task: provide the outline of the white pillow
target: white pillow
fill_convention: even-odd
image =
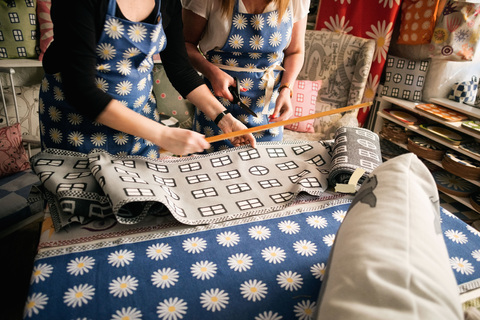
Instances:
[[[435,183],[430,173],[423,163],[412,152],[390,159],[375,169],[359,190],[337,234],[331,254],[318,302],[317,319],[425,319],[446,320],[463,319],[457,284],[450,265],[447,251],[440,228],[439,196]]]

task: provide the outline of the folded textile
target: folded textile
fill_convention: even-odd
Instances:
[[[382,163],[382,159],[379,138],[377,134],[365,128],[349,127],[340,127],[335,133],[330,171],[328,178],[329,184],[335,187],[337,183],[344,184],[348,184],[349,180],[353,173],[358,167],[365,171],[358,181],[360,185],[372,171]]]

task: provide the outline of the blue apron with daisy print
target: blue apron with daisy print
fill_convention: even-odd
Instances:
[[[247,91],[240,93],[242,102],[248,106],[256,113],[257,117],[250,115],[239,106],[219,97],[220,102],[231,112],[233,116],[241,121],[248,127],[255,127],[269,123],[269,117],[273,112],[280,82],[284,50],[290,42],[293,24],[291,9],[286,10],[280,22],[278,10],[259,14],[239,13],[238,0],[234,8],[231,28],[226,42],[220,50],[211,50],[205,55],[208,60],[232,76],[239,78],[241,86]],[[217,135],[222,133],[218,127],[200,111],[197,109],[194,121],[194,129],[207,136]],[[279,127],[259,132],[254,134],[258,141],[281,141],[283,137],[283,127]],[[216,151],[233,146],[230,142],[226,140],[219,142],[212,143],[212,147]],[[212,88],[209,80],[204,79],[208,86]]]
[[[156,121],[159,121],[155,98],[152,93],[152,83],[153,55],[163,50],[166,45],[166,37],[161,23],[160,4],[157,5],[157,24],[152,24],[141,22],[135,22],[115,17],[116,7],[116,0],[110,0],[103,31],[96,48],[97,56],[97,68],[96,83],[97,87],[108,93],[115,99],[136,112]],[[43,148],[52,148],[63,149],[86,153],[96,148],[106,150],[112,154],[131,154],[157,158],[159,154],[158,146],[146,140],[113,129],[93,121],[82,115],[63,98],[62,80],[60,74],[51,75],[45,74],[40,91],[40,127]]]

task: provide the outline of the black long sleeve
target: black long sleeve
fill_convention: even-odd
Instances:
[[[109,0],[88,0],[76,1],[52,0],[51,15],[54,26],[54,40],[48,48],[43,60],[43,66],[46,73],[53,74],[61,71],[65,97],[69,103],[81,113],[92,119],[96,118],[105,108],[112,99],[112,97],[98,88],[95,83],[96,69],[96,47],[103,30]],[[160,54],[169,80],[180,94],[184,97],[194,89],[203,83],[202,79],[189,63],[184,43],[181,16],[181,5],[179,0],[163,0],[161,6],[162,22],[167,38],[167,48]]]

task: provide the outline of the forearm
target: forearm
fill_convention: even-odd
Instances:
[[[186,43],[186,47],[189,58],[191,63],[197,71],[204,75],[208,80],[214,79],[217,73],[222,71],[216,66],[209,62],[194,44],[190,43]]]
[[[201,85],[195,89],[189,94],[187,95],[187,99],[206,115],[206,116],[212,120],[214,120],[220,113],[226,109],[211,92],[206,85]]]

